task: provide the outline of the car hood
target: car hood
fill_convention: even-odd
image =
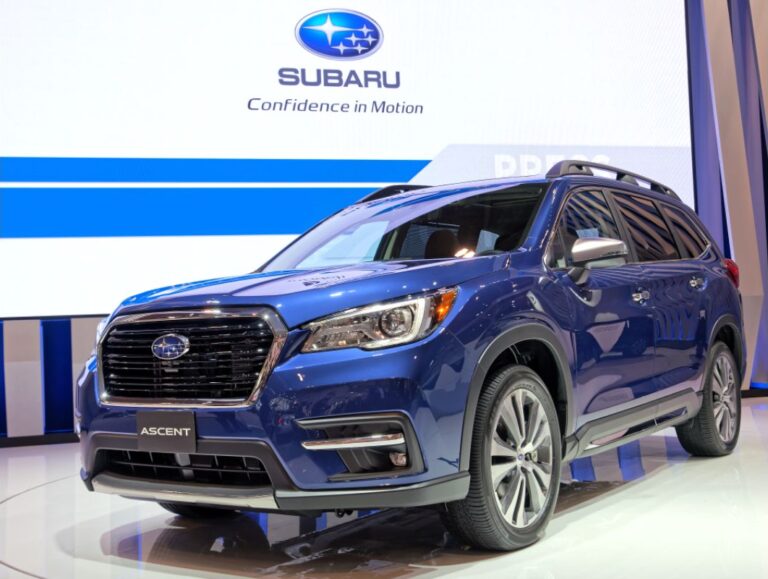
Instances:
[[[277,310],[289,328],[344,310],[408,295],[459,284],[503,267],[507,256],[496,255],[465,260],[374,262],[317,270],[298,270],[260,273],[188,283],[157,289],[133,296],[122,303],[114,315],[173,309],[182,309],[208,307],[267,306]]]

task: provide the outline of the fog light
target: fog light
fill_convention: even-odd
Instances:
[[[390,452],[389,455],[390,460],[394,466],[399,467],[403,467],[407,466],[408,462],[408,458],[407,453],[401,452]]]

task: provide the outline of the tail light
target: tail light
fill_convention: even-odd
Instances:
[[[722,261],[722,265],[724,266],[729,277],[737,289],[739,287],[740,277],[739,268],[735,261],[727,258]]]

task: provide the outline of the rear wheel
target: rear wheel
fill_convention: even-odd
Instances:
[[[160,502],[159,505],[171,513],[187,518],[198,519],[226,518],[238,515],[238,512],[234,510],[224,509],[179,503],[174,503]]]
[[[741,413],[741,380],[735,358],[727,345],[722,342],[715,342],[710,351],[707,364],[701,409],[693,419],[677,427],[677,434],[683,448],[692,455],[710,457],[727,455],[735,448],[739,436]]]
[[[525,366],[508,366],[494,374],[487,382],[478,402],[473,434],[470,462],[470,489],[466,498],[446,505],[443,519],[449,530],[473,546],[494,550],[514,550],[530,545],[541,537],[554,509],[559,489],[561,454],[561,441],[555,406],[547,389],[538,375]]]

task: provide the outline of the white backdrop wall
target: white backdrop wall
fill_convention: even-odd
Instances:
[[[374,20],[381,28],[381,46],[368,57],[345,62],[323,58],[304,49],[295,37],[296,25],[311,12],[338,7],[316,1],[233,0],[217,4],[195,0],[153,2],[0,0],[0,276],[0,318],[105,314],[128,295],[161,285],[251,271],[296,235],[327,214],[384,184],[412,181],[425,184],[543,172],[557,159],[579,156],[623,166],[667,182],[691,205],[693,201],[684,1],[547,0],[534,2],[360,1],[348,6]],[[309,86],[280,84],[302,71],[310,81],[330,71],[330,80],[373,72],[397,87]],[[305,102],[348,107],[348,112],[263,110],[265,101],[283,107]],[[374,112],[383,106],[412,112]]]

